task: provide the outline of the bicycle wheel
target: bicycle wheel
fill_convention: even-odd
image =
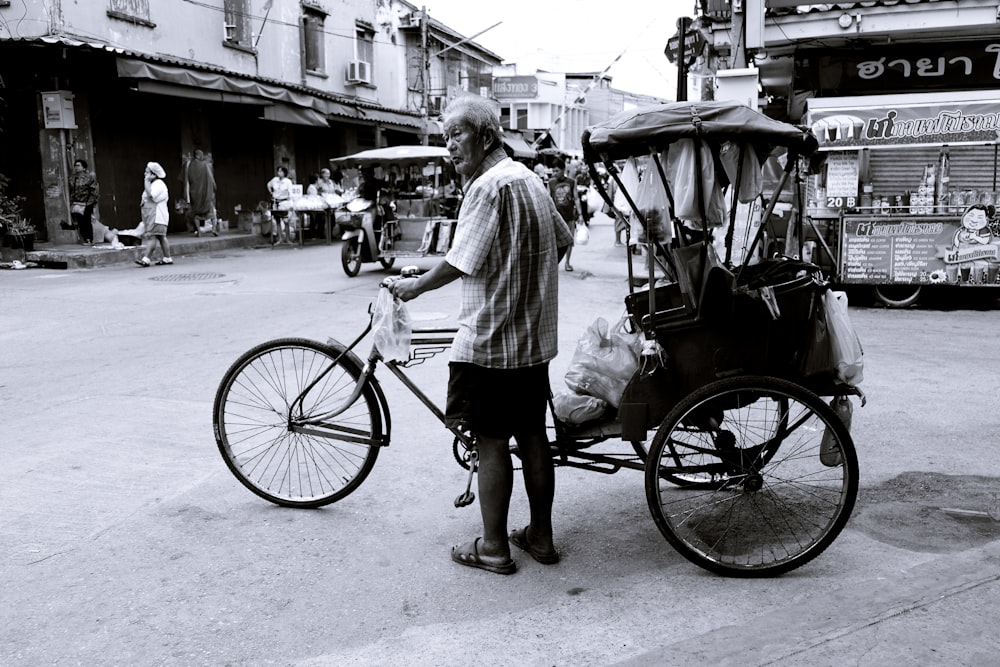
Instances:
[[[853,442],[845,425],[821,398],[799,385],[777,378],[742,376],[710,383],[684,399],[668,414],[655,434],[645,470],[647,502],[659,530],[685,558],[712,572],[728,576],[759,577],[776,575],[795,569],[816,557],[831,544],[849,519],[857,495],[858,465]]]
[[[314,508],[333,503],[354,491],[370,473],[382,444],[382,417],[377,393],[370,383],[347,410],[318,424],[304,425],[303,420],[333,411],[351,395],[361,374],[361,362],[354,354],[346,354],[324,375],[344,347],[296,338],[286,338],[263,343],[246,352],[228,369],[217,392],[214,405],[214,429],[218,447],[230,471],[251,491],[270,502],[289,507]],[[299,407],[292,402],[315,381]]]

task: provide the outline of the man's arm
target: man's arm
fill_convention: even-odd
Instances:
[[[444,286],[463,276],[462,272],[446,261],[441,261],[428,272],[415,279],[402,279],[392,283],[391,290],[393,295],[404,301],[409,301],[424,293]]]

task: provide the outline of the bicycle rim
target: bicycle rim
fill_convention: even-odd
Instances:
[[[381,414],[375,393],[369,385],[348,409],[318,425],[296,430],[291,425],[333,411],[350,395],[361,373],[360,363],[354,355],[346,355],[309,390],[300,406],[292,404],[302,392],[330,367],[340,350],[306,339],[280,339],[257,346],[238,359],[226,373],[216,395],[214,417],[216,440],[225,462],[237,479],[257,495],[279,505],[293,507],[319,507],[343,498],[357,488],[373,467],[381,444],[382,430]]]
[[[855,449],[845,426],[822,399],[796,384],[774,378],[738,377],[712,383],[681,401],[667,416],[657,432],[646,469],[646,491],[650,510],[662,534],[682,555],[703,568],[727,576],[756,577],[779,575],[809,562],[829,546],[846,524],[855,503],[858,473]],[[699,415],[714,414],[711,426],[697,427]],[[833,449],[836,465],[829,465]],[[677,480],[689,482],[678,488]]]

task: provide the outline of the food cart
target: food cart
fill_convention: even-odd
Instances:
[[[422,146],[398,146],[371,150],[330,160],[332,166],[342,169],[357,169],[368,173],[378,184],[368,198],[361,192],[345,193],[345,206],[336,214],[336,221],[343,231],[342,264],[347,276],[357,276],[362,263],[378,261],[385,269],[391,268],[397,257],[412,258],[444,255],[450,247],[455,231],[459,194],[454,188],[454,175],[448,151],[444,147]]]
[[[871,285],[878,299],[892,308],[916,303],[925,287],[997,287],[1000,264],[1000,224],[995,207],[998,196],[998,138],[1000,134],[999,93],[978,91],[809,99],[806,119],[826,157],[824,168],[808,182],[806,212],[814,234],[835,249],[830,274],[842,285]]]

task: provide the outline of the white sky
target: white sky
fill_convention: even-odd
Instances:
[[[669,62],[663,53],[667,40],[675,34],[677,18],[694,15],[695,0],[494,0],[487,2],[472,0],[410,0],[417,6],[425,6],[430,16],[467,37],[500,23],[473,40],[504,59],[505,63],[537,69],[560,72],[601,71],[624,53],[608,74],[612,77],[612,86],[622,91],[652,95],[671,100],[676,98],[676,67]]]

